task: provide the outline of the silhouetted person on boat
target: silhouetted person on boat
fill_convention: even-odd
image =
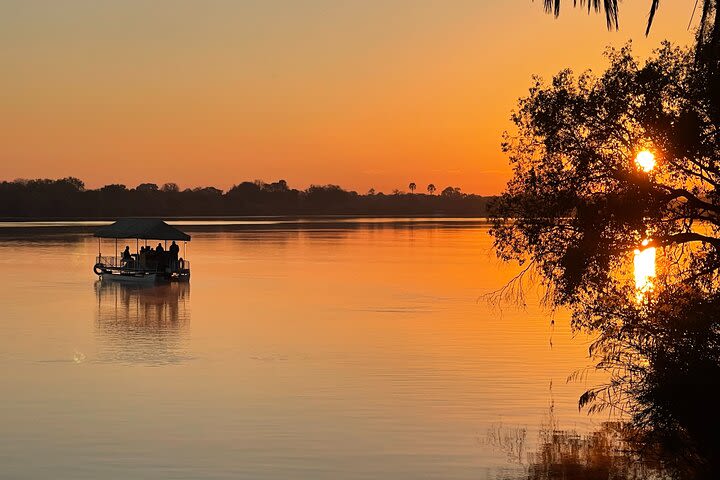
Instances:
[[[125,264],[127,266],[132,266],[133,262],[133,260],[132,255],[131,255],[129,246],[126,246],[123,252],[122,253],[121,262]]]
[[[168,255],[160,242],[155,249],[155,258],[157,267],[161,272],[167,267],[168,263]]]
[[[171,261],[173,265],[176,265],[178,261],[179,251],[179,246],[173,241],[170,246],[168,251],[169,251]]]
[[[144,246],[141,250],[142,262],[143,268],[152,267],[155,262],[156,264],[156,257],[155,252],[153,248],[149,246]]]

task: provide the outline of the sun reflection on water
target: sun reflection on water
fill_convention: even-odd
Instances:
[[[656,247],[648,247],[649,243],[648,239],[642,241],[643,249],[636,249],[634,252],[634,274],[636,291],[638,300],[642,300],[647,293],[653,290],[654,286],[653,280],[656,275]]]

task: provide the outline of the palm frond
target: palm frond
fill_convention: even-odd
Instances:
[[[588,13],[604,11],[605,12],[607,27],[609,29],[617,29],[619,26],[618,8],[619,4],[618,0],[573,0],[573,6],[577,8],[578,4],[582,7],[587,7]],[[560,13],[561,0],[543,0],[544,9],[546,13],[551,13],[557,18]],[[659,0],[653,0],[653,4],[657,4]]]
[[[650,11],[649,13],[647,26],[645,34],[646,36],[649,34],[654,18],[654,17],[659,6],[659,0],[652,0]]]
[[[619,27],[619,5],[618,0],[604,0],[604,11],[605,9],[607,27],[609,30],[613,28],[617,30]]]
[[[558,17],[560,12],[560,5],[561,1],[559,0],[544,0],[544,10],[548,13],[553,13],[554,17]]]

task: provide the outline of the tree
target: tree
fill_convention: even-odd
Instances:
[[[343,190],[340,186],[330,184],[328,185],[312,185],[307,189],[305,191],[305,198],[307,202],[318,207],[327,208],[335,207],[346,202],[353,196],[354,192],[350,192]]]
[[[246,181],[233,186],[227,193],[233,196],[247,198],[255,198],[260,194],[261,190],[257,183],[253,182]]]
[[[278,182],[267,184],[262,183],[261,186],[265,191],[277,193],[280,192],[288,192],[289,188],[285,180],[279,180]]]
[[[408,187],[412,194],[415,190],[417,188],[415,183],[413,182],[411,182]]]
[[[591,350],[600,367],[610,372],[610,382],[587,391],[579,402],[593,409],[614,408],[633,413],[638,425],[661,425],[664,434],[696,440],[683,442],[708,461],[716,474],[720,469],[716,454],[720,444],[709,431],[720,423],[704,390],[720,387],[720,209],[720,129],[706,95],[706,81],[692,51],[675,48],[665,42],[642,66],[633,57],[629,46],[609,52],[610,67],[600,76],[562,71],[548,85],[536,78],[527,97],[521,99],[512,117],[516,130],[505,135],[503,146],[513,167],[513,176],[494,208],[492,233],[498,257],[523,263],[524,271],[497,295],[520,293],[523,280],[534,274],[545,287],[547,305],[570,308],[573,326],[597,335]],[[638,292],[632,281],[634,252],[650,248],[659,249],[659,274],[644,291]],[[650,156],[642,151],[653,152],[658,164],[636,162]]]
[[[431,183],[427,186],[427,190],[430,195],[433,195],[436,190],[436,189],[435,185]]]
[[[135,189],[136,191],[143,192],[157,192],[159,189],[158,185],[154,183],[140,183]]]
[[[720,122],[720,0],[696,0],[692,12],[692,18],[699,12],[699,24],[696,34],[695,56],[700,76],[704,78],[704,83],[707,97],[712,105],[709,113],[716,122]],[[593,9],[597,12],[604,11],[608,29],[619,28],[619,0],[603,0],[602,4],[599,0],[580,0],[579,4],[582,8],[586,6],[589,12]],[[646,36],[650,31],[660,4],[660,0],[648,0],[650,5],[646,30]],[[562,0],[544,0],[544,7],[546,12],[553,13],[555,17],[559,17]],[[573,0],[573,5],[577,7],[578,1]]]
[[[448,186],[441,192],[441,196],[448,198],[454,198],[462,196],[460,188]]]
[[[694,259],[704,258],[712,263],[702,265],[715,271],[720,265],[715,258],[720,249],[715,229],[720,227],[720,196],[715,188],[720,184],[720,144],[718,126],[711,121],[695,76],[692,53],[665,44],[641,67],[633,57],[629,46],[609,54],[610,68],[599,78],[586,73],[576,77],[568,70],[560,72],[548,86],[536,78],[528,96],[522,99],[512,117],[517,129],[514,135],[506,134],[502,149],[508,154],[515,172],[496,209],[496,245],[503,258],[517,258],[519,253],[528,251],[550,281],[560,288],[555,293],[559,302],[573,300],[587,292],[587,287],[613,280],[607,271],[619,257],[632,252],[648,234],[652,237],[652,245],[662,247],[693,243]],[[656,171],[646,173],[637,168],[633,158],[643,149],[651,149],[659,161]]]
[[[197,187],[191,190],[191,191],[195,193],[200,193],[209,196],[219,197],[223,195],[223,191],[215,187]]]
[[[63,183],[67,185],[71,186],[71,188],[79,192],[85,191],[85,185],[83,181],[75,177],[67,177],[57,181],[59,183]]]
[[[115,193],[126,192],[128,191],[126,186],[123,184],[109,184],[100,188],[101,193],[102,192],[111,193]]]
[[[172,183],[166,183],[161,187],[161,191],[165,193],[175,193],[180,191],[179,186],[175,183],[170,182]]]

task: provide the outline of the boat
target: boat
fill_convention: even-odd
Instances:
[[[141,218],[127,218],[118,220],[112,224],[99,228],[93,235],[98,238],[98,254],[92,271],[103,281],[113,281],[133,283],[153,283],[183,281],[190,281],[190,263],[187,259],[187,242],[191,241],[191,236],[159,219]],[[118,255],[118,242],[122,239],[135,239],[135,253],[128,252],[123,255]],[[102,255],[102,239],[114,239],[115,256]],[[148,241],[157,241],[164,242],[163,250],[151,250]],[[179,246],[175,242],[183,242],[182,256],[179,255]],[[174,242],[168,248],[168,241]]]

